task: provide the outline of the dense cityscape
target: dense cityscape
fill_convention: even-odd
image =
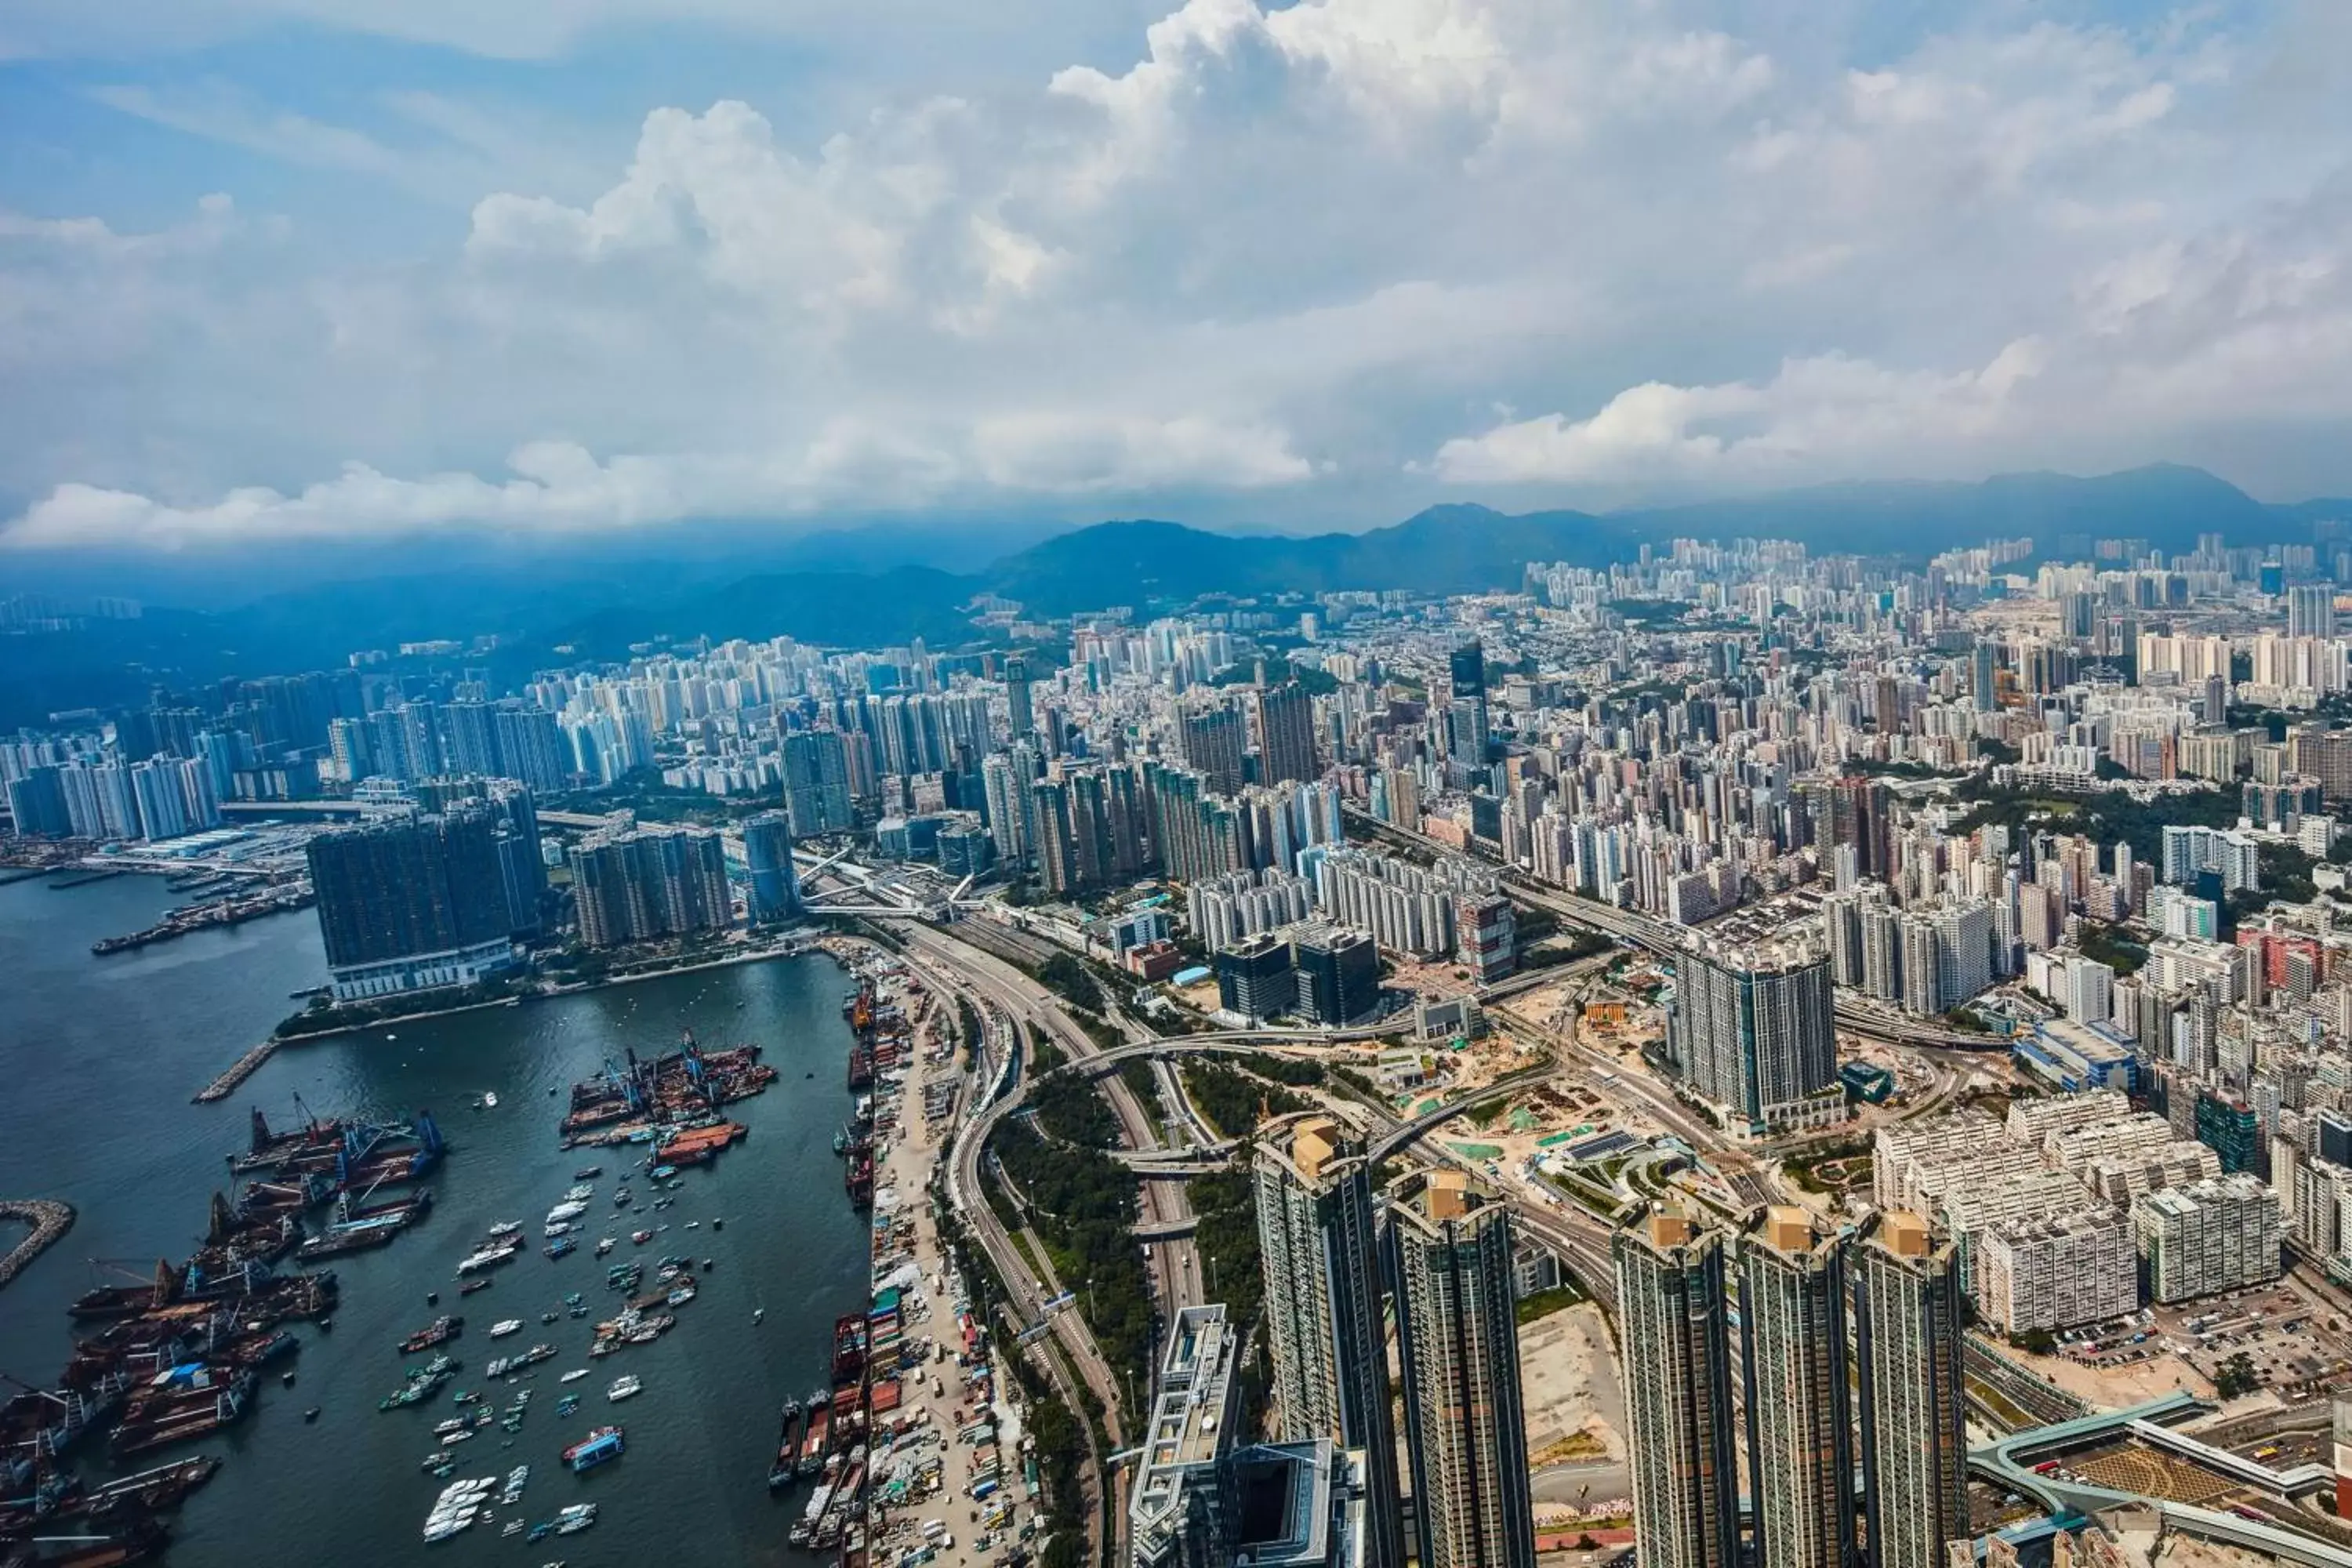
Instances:
[[[2345,0],[880,0],[15,1],[0,27],[0,1568],[2352,1568],[2352,100]]]
[[[1032,617],[1014,603],[976,604],[968,647],[846,648],[686,637],[626,662],[550,668],[501,690],[455,646],[353,653],[345,668],[157,690],[148,706],[61,714],[0,744],[17,877],[164,877],[187,898],[142,943],[314,905],[326,979],[206,1097],[307,1041],[655,975],[824,951],[854,973],[845,1185],[873,1221],[871,1311],[835,1361],[834,1453],[793,1544],[865,1562],[1454,1564],[1583,1561],[1923,1565],[2067,1551],[2126,1563],[2168,1546],[2332,1563],[2347,1551],[2352,1317],[2352,991],[2336,973],[2352,766],[2336,584],[2352,567],[2330,524],[2311,542],[2090,540],[2078,560],[2009,539],[1912,563],[1764,541],[1671,541],[1603,569],[1528,562],[1515,591],[1435,597],[1402,587]],[[651,1089],[653,1164],[738,1135],[710,1100]],[[623,1102],[599,1081],[575,1089],[567,1140]],[[925,1370],[950,1351],[1000,1414]],[[12,1429],[22,1482],[42,1470],[45,1439]],[[301,1256],[362,1222],[343,1198]]]

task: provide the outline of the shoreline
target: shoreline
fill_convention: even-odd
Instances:
[[[395,1015],[362,1023],[272,1037],[249,1048],[193,1098],[192,1104],[213,1104],[228,1098],[243,1081],[283,1048],[408,1024],[587,993],[592,991],[727,967],[813,955],[822,955],[846,968],[847,961],[819,939],[797,946],[735,954],[567,984],[532,993]]]

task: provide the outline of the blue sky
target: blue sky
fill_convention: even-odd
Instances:
[[[2352,139],[2338,70],[2352,44],[2343,5],[1757,4],[1616,0],[1049,0],[999,9],[915,0],[358,4],[358,0],[18,0],[0,37],[0,547],[208,549],[344,537],[625,530],[704,518],[1165,515],[1297,525],[1371,525],[1437,499],[1595,506],[1843,479],[2199,461],[2266,497],[2352,492]]]

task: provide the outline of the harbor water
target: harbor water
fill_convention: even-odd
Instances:
[[[299,1099],[318,1114],[433,1112],[453,1146],[428,1220],[385,1248],[331,1260],[343,1289],[331,1332],[302,1324],[292,1388],[270,1368],[250,1414],[224,1435],[142,1461],[212,1452],[227,1463],[178,1515],[169,1562],[179,1568],[331,1563],[349,1568],[422,1563],[662,1560],[754,1564],[807,1560],[782,1544],[803,1490],[772,1500],[764,1488],[782,1403],[825,1382],[834,1319],[864,1304],[866,1226],[845,1199],[831,1136],[847,1114],[841,971],[822,956],[719,968],[284,1048],[222,1104],[193,1106],[190,1096],[295,1005],[289,994],[325,980],[316,921],[305,911],[96,959],[92,941],[150,923],[174,901],[157,879],[124,877],[61,892],[37,879],[0,889],[0,1197],[60,1197],[79,1211],[76,1227],[0,1294],[0,1373],[38,1385],[55,1377],[70,1344],[67,1303],[101,1277],[92,1258],[151,1272],[156,1258],[183,1258],[201,1237],[210,1194],[230,1181],[224,1156],[244,1146],[252,1106],[285,1124]],[[635,1150],[559,1148],[555,1129],[570,1084],[632,1047],[642,1056],[673,1049],[687,1027],[709,1048],[757,1041],[780,1080],[728,1110],[751,1135],[686,1179],[673,1207],[656,1214],[641,1172],[630,1210],[610,1200]],[[567,1502],[597,1501],[600,1521],[588,1533],[531,1546],[483,1526],[432,1547],[419,1534],[442,1482],[419,1470],[450,1398],[379,1414],[405,1362],[394,1343],[443,1311],[465,1314],[457,1389],[479,1388],[485,1363],[545,1340],[561,1352],[517,1384],[488,1387],[491,1407],[531,1388],[528,1418],[511,1438],[494,1425],[459,1447],[454,1479],[531,1466],[523,1504],[497,1517],[547,1520]],[[610,1260],[691,1254],[699,1293],[665,1337],[592,1362],[586,1352],[594,1321],[618,1307],[592,1248],[606,1234],[619,1238]],[[579,1252],[552,1262],[541,1254],[541,1219],[588,1164],[604,1166]],[[493,1221],[521,1220],[530,1246],[486,1290],[460,1299],[455,1268]],[[605,1422],[625,1427],[627,1457],[578,1478],[562,1467],[560,1449]],[[572,1290],[584,1293],[592,1316],[540,1322]],[[604,1389],[623,1373],[643,1379],[643,1393],[613,1406]],[[500,1318],[522,1319],[523,1331],[493,1344],[487,1331]],[[557,1417],[564,1393],[583,1396],[577,1415]],[[639,1248],[631,1229],[670,1226]]]

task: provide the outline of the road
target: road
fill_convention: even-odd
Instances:
[[[1047,1321],[1054,1338],[1106,1412],[1105,1424],[1115,1449],[1128,1447],[1129,1418],[1149,1398],[1149,1388],[1134,1388],[1125,1370],[1111,1368],[1080,1312],[1065,1309],[1047,1312],[1033,1268],[981,1194],[981,1164],[989,1136],[1024,1100],[1026,1079],[965,1122],[953,1147],[951,1189],[1025,1319]],[[940,930],[912,921],[900,931],[907,948],[937,977],[975,998],[982,1007],[1051,1041],[1072,1061],[1094,1058],[1100,1049],[1046,988],[994,954],[968,945]],[[1190,1234],[1142,1243],[1162,1321],[1171,1321],[1179,1309],[1203,1300],[1200,1258]],[[1134,1092],[1115,1072],[1101,1077],[1098,1087],[1119,1122],[1127,1147],[1139,1151],[1161,1148],[1160,1131]],[[1155,1226],[1191,1219],[1182,1182],[1146,1180],[1139,1183],[1139,1222]],[[1111,1477],[1113,1520],[1124,1531],[1124,1473]],[[1171,1109],[1186,1120],[1196,1120],[1180,1094]]]

